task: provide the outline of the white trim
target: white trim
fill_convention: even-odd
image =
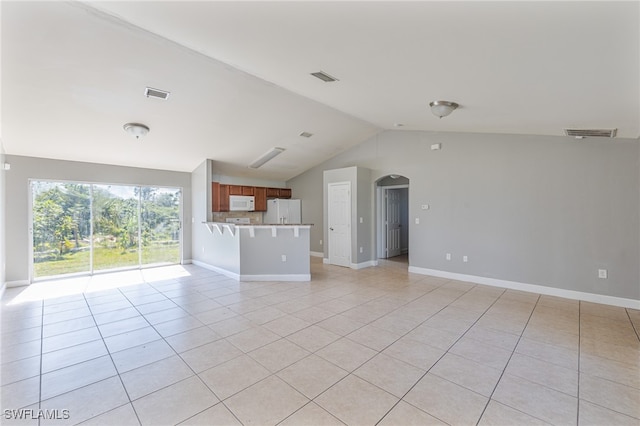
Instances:
[[[318,252],[310,251],[310,256],[315,257],[324,257],[324,253],[322,252]]]
[[[4,294],[5,290],[7,286],[4,282],[0,288],[0,300]]]
[[[330,262],[328,258],[323,258],[323,264],[330,264]]]
[[[243,275],[235,273],[219,267],[214,266],[204,262],[193,260],[192,263],[196,265],[221,274],[238,281],[297,281],[295,282],[304,281],[311,281],[311,274],[279,274]]]
[[[183,265],[187,264],[191,264],[193,263],[192,259],[184,259],[181,264]]]
[[[196,265],[212,271],[217,272],[228,277],[239,281],[240,275],[236,273],[211,265],[207,263],[196,260],[192,260],[192,263]]]
[[[369,267],[373,267],[378,265],[378,261],[376,260],[372,260],[364,262],[358,264],[352,263],[350,265],[351,269],[360,270],[358,269],[363,269]]]
[[[7,289],[8,288],[25,286],[31,285],[30,284],[29,280],[18,280],[14,281],[7,281],[5,285]]]
[[[640,309],[640,300],[631,299],[563,289],[557,288],[498,279],[470,275],[410,266],[408,270],[413,273],[470,282],[497,287],[512,289],[541,294],[555,296],[569,299],[585,301],[635,309]]]
[[[287,281],[302,282],[311,281],[311,274],[286,274],[276,275],[278,274],[271,275],[265,274],[263,275],[240,275],[240,281]]]

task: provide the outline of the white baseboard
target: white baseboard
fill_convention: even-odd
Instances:
[[[323,264],[330,264],[330,262],[328,258],[323,258]]]
[[[311,281],[311,274],[283,274],[279,275],[275,274],[273,275],[240,275],[240,281],[281,281],[302,282],[306,282]]]
[[[7,288],[17,287],[26,286],[30,285],[30,284],[29,280],[18,280],[14,281],[7,281],[5,285],[6,285]]]
[[[357,270],[369,267],[373,267],[378,265],[378,261],[376,260],[372,260],[364,262],[363,262],[355,264],[356,263],[351,263],[350,267]]]
[[[323,257],[324,255],[324,253],[322,252],[315,252],[311,251],[310,254],[310,256],[315,257]]]
[[[185,264],[192,264],[193,262],[193,260],[191,259],[186,259],[182,261],[183,266]]]
[[[192,260],[193,264],[221,274],[238,281],[291,281],[296,282],[311,281],[311,274],[265,274],[257,275],[239,274],[196,260]]]
[[[228,277],[239,281],[240,279],[240,274],[235,273],[209,264],[207,263],[196,260],[192,260],[192,263],[196,265],[212,271],[217,272]]]
[[[409,272],[420,274],[452,279],[497,287],[505,288],[571,299],[611,305],[627,308],[640,309],[640,300],[631,299],[597,294],[556,288],[539,285],[523,283],[505,280],[470,275],[410,266]]]

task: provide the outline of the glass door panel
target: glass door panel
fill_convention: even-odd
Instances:
[[[93,262],[94,271],[100,270],[131,267],[137,267],[140,263],[139,240],[139,187],[111,185],[93,185]]]
[[[175,264],[180,262],[180,213],[181,189],[171,188],[143,187],[140,190],[141,207],[142,265],[169,264]]]
[[[90,272],[91,196],[90,185],[71,183],[40,181],[31,181],[32,202],[33,269],[34,278],[46,277],[73,273]]]

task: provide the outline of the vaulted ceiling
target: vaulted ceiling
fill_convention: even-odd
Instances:
[[[199,1],[1,2],[2,21],[2,96],[1,137],[6,153],[172,170],[191,171],[206,158],[214,159],[221,173],[281,180],[291,178],[385,129],[562,136],[564,128],[618,128],[618,138],[640,138],[640,2],[431,2],[308,1],[293,2]],[[462,106],[450,116],[440,120],[429,112],[428,103],[435,100],[452,100]],[[144,139],[137,141],[121,129],[126,122],[142,122],[152,129]],[[246,166],[274,146],[287,151],[256,171]],[[171,92],[167,101],[144,97],[146,86]],[[327,84],[309,74],[321,70],[339,79]],[[302,131],[314,134],[309,138],[299,136]]]

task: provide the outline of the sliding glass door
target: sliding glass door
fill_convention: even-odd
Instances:
[[[93,185],[93,267],[94,271],[109,269],[132,267],[140,265],[139,238],[139,201],[137,191],[138,187],[109,185]]]
[[[32,190],[32,207],[33,225],[32,229],[33,243],[33,265],[34,277],[39,277],[73,273],[91,272],[91,240],[91,206],[90,185],[69,183],[34,181],[31,186]]]
[[[143,265],[170,264],[180,262],[180,210],[181,190],[173,188],[148,188],[141,188],[140,200],[141,212],[141,238],[142,244],[141,261]]]
[[[136,186],[70,183],[41,181],[32,181],[33,251],[33,277],[38,278],[69,274],[179,263],[181,234],[180,218],[181,190],[176,188],[146,187]]]

